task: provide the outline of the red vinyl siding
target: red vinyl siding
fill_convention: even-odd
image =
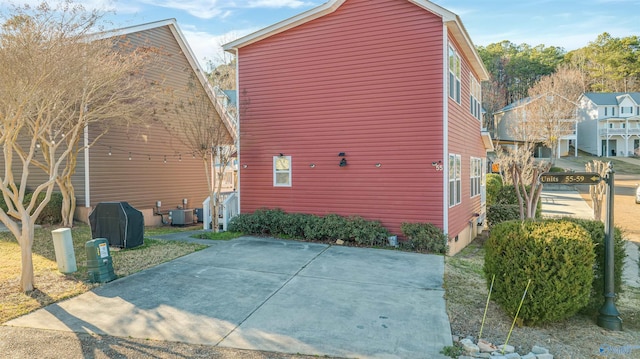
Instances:
[[[461,55],[461,100],[460,104],[449,98],[448,102],[449,112],[449,129],[448,133],[449,153],[460,154],[462,159],[461,194],[462,203],[449,209],[449,220],[448,233],[453,237],[470,225],[470,221],[476,221],[475,213],[480,214],[481,210],[480,196],[471,198],[471,157],[484,158],[486,154],[480,134],[481,122],[470,113],[470,67],[467,60]],[[450,37],[450,44],[461,54],[459,45]],[[472,137],[468,134],[477,134]]]
[[[348,0],[333,13],[239,49],[240,141],[240,183],[242,212],[251,212],[262,207],[278,207],[290,212],[325,214],[359,215],[372,219],[378,219],[394,233],[399,233],[400,223],[406,221],[426,221],[443,226],[443,172],[437,172],[431,163],[443,159],[442,97],[443,93],[443,26],[441,18],[406,1],[388,0]],[[272,157],[280,153],[292,157],[292,187],[273,187]],[[339,168],[339,152],[345,152],[348,166]]]

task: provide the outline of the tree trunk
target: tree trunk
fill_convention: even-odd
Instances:
[[[30,223],[30,221],[23,221],[22,225],[21,234],[19,238],[19,242],[21,250],[21,281],[20,279],[21,287],[23,292],[30,292],[34,290],[34,270],[32,256],[32,248],[34,237],[34,224]]]
[[[57,181],[58,186],[60,189],[63,198],[62,203],[62,207],[61,211],[62,221],[61,225],[65,227],[72,228],[73,226],[73,221],[76,205],[76,201],[74,188],[71,182],[71,176],[64,176]]]

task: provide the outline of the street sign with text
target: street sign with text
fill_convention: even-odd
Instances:
[[[543,184],[591,184],[591,185],[599,183],[602,179],[598,173],[586,172],[548,172],[542,173],[539,177],[539,181]]]

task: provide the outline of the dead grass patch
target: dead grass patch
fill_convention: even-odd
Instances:
[[[99,285],[87,282],[86,254],[84,246],[87,241],[91,239],[90,228],[86,225],[80,224],[72,229],[74,252],[78,269],[75,273],[66,275],[58,272],[51,232],[55,227],[47,227],[36,230],[33,247],[33,255],[35,284],[36,290],[30,293],[23,293],[20,288],[21,255],[19,245],[10,233],[0,233],[0,323],[2,323],[58,301],[81,294]],[[206,247],[196,244],[145,239],[145,245],[134,248],[116,251],[111,251],[115,273],[119,277],[123,277],[168,261]]]
[[[514,346],[520,354],[527,354],[533,345],[540,345],[548,348],[555,358],[607,358],[599,353],[600,347],[606,345],[614,347],[629,345],[639,345],[640,331],[640,289],[625,286],[617,305],[623,320],[623,332],[608,331],[597,326],[594,317],[583,315],[577,315],[564,322],[554,323],[536,327],[515,327],[508,344]],[[447,310],[450,320],[453,334],[463,337],[470,335],[477,338],[481,327],[488,291],[488,287],[482,273],[484,251],[481,244],[475,241],[459,254],[445,259],[445,282]],[[490,302],[486,320],[483,329],[482,338],[501,345],[506,340],[512,321],[496,303]],[[635,350],[629,357],[640,358],[640,350]]]

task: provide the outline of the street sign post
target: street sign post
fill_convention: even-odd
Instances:
[[[598,173],[588,172],[547,172],[541,174],[539,178],[540,182],[544,184],[595,184],[599,183],[602,179]]]
[[[539,182],[543,184],[564,184],[568,185],[577,184],[585,184],[594,185],[603,180],[607,183],[607,209],[605,225],[605,258],[604,263],[598,263],[604,266],[604,295],[605,301],[599,311],[597,322],[598,326],[609,330],[622,331],[622,321],[619,316],[619,312],[615,305],[614,266],[614,174],[613,165],[609,162],[608,169],[604,179],[598,173],[590,172],[550,172],[542,173],[539,177]]]

